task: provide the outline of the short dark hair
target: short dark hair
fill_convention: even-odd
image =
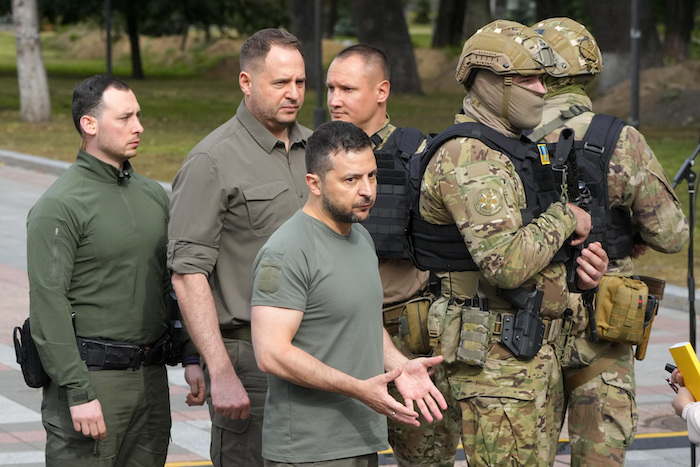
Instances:
[[[80,120],[84,115],[99,116],[103,102],[103,95],[106,90],[110,88],[114,88],[121,91],[127,91],[131,88],[123,81],[110,75],[95,75],[80,82],[75,88],[73,92],[72,107],[72,115],[75,127],[82,137],[82,132],[80,124]]]
[[[294,48],[299,51],[303,58],[303,49],[301,43],[295,36],[288,32],[274,28],[266,28],[258,31],[246,39],[242,46],[239,59],[241,71],[247,71],[252,67],[257,67],[266,57],[273,44],[282,47]]]
[[[383,51],[373,46],[366,44],[355,44],[341,51],[336,57],[340,59],[346,58],[353,55],[359,55],[367,65],[374,65],[384,72],[385,79],[390,80],[390,68],[388,59]]]
[[[325,176],[333,167],[331,156],[341,152],[346,153],[352,151],[357,151],[367,148],[371,148],[371,142],[367,134],[362,130],[353,124],[345,121],[331,121],[320,125],[308,139],[307,144],[305,157],[307,172],[317,174],[323,179]]]

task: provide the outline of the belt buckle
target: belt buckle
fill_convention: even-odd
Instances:
[[[132,357],[129,365],[132,369],[136,370],[140,368],[147,357],[147,353],[148,354],[150,350],[149,346],[144,348],[140,348],[136,351]]]

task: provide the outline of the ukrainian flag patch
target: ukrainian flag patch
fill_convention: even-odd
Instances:
[[[548,165],[550,164],[550,160],[549,155],[546,144],[537,144],[537,147],[539,152],[542,165]]]

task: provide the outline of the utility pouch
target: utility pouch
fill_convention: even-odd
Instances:
[[[461,311],[461,307],[454,298],[449,298],[442,296],[434,301],[430,307],[428,318],[428,330],[432,347],[436,348],[436,355],[442,355],[445,363],[453,363],[456,359],[456,352],[459,342]]]
[[[428,315],[433,297],[430,296],[416,298],[408,301],[403,308],[403,312],[399,318],[398,334],[402,341],[406,344],[407,348],[411,353],[419,355],[428,355],[431,353],[430,338],[428,331]]]
[[[599,285],[599,290],[596,295],[596,306],[595,311],[597,330],[599,337],[605,340],[634,345],[640,344],[643,340],[649,294],[649,289],[645,282],[634,278],[608,275],[604,275],[601,279]]]
[[[485,300],[483,302],[476,296],[472,298],[471,303],[467,303],[462,307],[461,320],[461,327],[459,345],[456,356],[457,360],[466,364],[481,367],[483,368],[488,351],[488,346],[492,333],[492,328],[489,321],[491,316],[488,310],[488,306]]]
[[[20,328],[20,326],[15,327],[13,331],[13,338],[17,362],[20,366],[25,382],[29,387],[36,388],[41,388],[49,384],[50,380],[43,367],[34,341],[31,335],[30,328],[30,320],[28,317]]]
[[[567,367],[570,363],[574,342],[573,333],[573,329],[575,322],[573,315],[573,310],[567,307],[562,316],[562,325],[558,335],[553,342],[555,348],[561,365],[563,367]]]
[[[170,292],[166,297],[165,303],[167,312],[170,317],[170,325],[169,329],[170,341],[170,348],[168,351],[166,365],[174,366],[182,362],[182,354],[185,338],[181,314],[176,296],[174,292]]]

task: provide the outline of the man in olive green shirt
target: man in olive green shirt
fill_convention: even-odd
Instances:
[[[30,211],[27,223],[28,267],[32,332],[44,368],[52,381],[43,389],[42,420],[47,433],[46,464],[52,466],[164,465],[167,453],[171,423],[167,374],[164,366],[171,318],[164,301],[170,290],[169,274],[165,264],[169,199],[160,184],[134,172],[128,160],[136,156],[143,128],[139,120],[141,110],[134,94],[124,82],[110,76],[95,76],[80,83],[73,93],[73,119],[83,142],[75,163],[43,195]],[[189,402],[204,403],[204,381],[199,365],[187,364],[185,374],[192,390]],[[185,359],[197,354],[192,344],[183,349]]]
[[[173,281],[188,329],[204,360],[208,402],[212,421],[211,457],[215,466],[262,466],[261,439],[264,399],[267,387],[266,377],[257,367],[252,348],[250,332],[250,302],[253,284],[251,270],[255,255],[272,233],[305,203],[308,191],[304,181],[305,173],[304,157],[306,140],[312,131],[297,124],[295,118],[304,100],[305,70],[300,42],[292,35],[276,29],[264,29],[247,39],[241,50],[239,84],[245,96],[233,118],[212,132],[191,151],[174,180],[168,251],[168,265],[174,272]]]
[[[439,363],[443,357],[408,359],[395,348],[381,321],[382,292],[373,242],[367,230],[358,223],[366,219],[375,200],[377,167],[368,136],[359,128],[347,122],[329,122],[320,126],[309,139],[306,158],[308,173],[305,179],[311,193],[305,206],[275,232],[260,251],[255,261],[255,284],[252,301],[252,326],[256,357],[262,369],[270,374],[263,437],[263,452],[266,467],[315,464],[330,467],[369,467],[377,465],[377,452],[387,447],[386,417],[415,426],[419,424],[413,401],[428,421],[442,417],[440,410],[445,408],[445,400],[430,379],[426,369]],[[394,380],[406,401],[405,405],[391,397],[386,385]]]

